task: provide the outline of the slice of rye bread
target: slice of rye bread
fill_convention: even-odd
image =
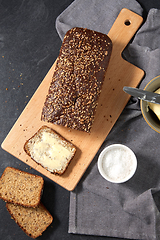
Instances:
[[[22,230],[29,236],[33,238],[36,238],[40,236],[52,222],[53,221],[53,217],[52,216],[44,206],[41,202],[36,208],[27,208],[19,205],[15,205],[11,203],[6,203],[6,207],[8,211],[11,215],[12,217]]]
[[[55,131],[49,127],[47,126],[43,126],[28,140],[27,140],[24,146],[24,149],[29,156],[35,161],[46,169],[52,173],[58,174],[61,175],[64,173],[68,166],[71,160],[74,156],[76,152],[76,147],[71,143]]]
[[[44,185],[44,181],[42,177],[40,176],[28,173],[12,167],[7,167],[4,171],[0,179],[0,198],[7,202],[9,202],[20,205],[28,207],[36,207],[40,202],[42,190]]]

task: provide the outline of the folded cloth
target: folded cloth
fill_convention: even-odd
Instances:
[[[63,40],[64,36],[67,31],[73,27],[82,27],[101,32],[105,34],[107,34],[112,26],[114,22],[122,8],[127,8],[137,13],[138,14],[142,15],[142,9],[140,5],[136,1],[132,0],[133,1],[125,0],[86,0],[88,1],[82,0],[75,0],[69,7],[60,14],[56,20],[56,28],[59,35],[62,40]]]
[[[159,146],[160,138],[160,134],[151,129],[144,120],[140,111],[139,100],[131,96],[131,99],[123,111],[121,115],[104,142],[81,180],[75,189],[70,195],[69,233],[73,233],[136,239],[156,240],[160,239],[160,156],[160,150]],[[84,27],[99,31],[107,34],[119,13],[122,8],[127,8],[141,15],[143,10],[139,4],[135,1],[119,0],[120,1],[112,0],[75,0],[57,19],[56,24],[57,30],[61,38],[63,38],[67,30],[75,26]],[[127,47],[123,53],[125,59],[134,64],[145,71],[145,77],[139,86],[141,89],[154,77],[160,74],[160,47],[159,43],[160,29],[160,10],[155,9],[151,9],[149,13],[146,21],[137,33],[132,42]],[[136,154],[138,161],[138,168],[133,178],[122,184],[117,184],[111,183],[103,179],[98,171],[97,164],[97,160],[100,153],[105,147],[114,143],[121,143],[131,148]]]

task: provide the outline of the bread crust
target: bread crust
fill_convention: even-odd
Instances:
[[[44,181],[42,177],[37,175],[36,175],[20,170],[13,167],[7,167],[4,171],[0,179],[0,198],[6,202],[8,202],[27,207],[36,207],[40,202],[42,192],[44,185]],[[32,179],[33,180],[33,184],[38,178],[38,182],[36,185],[37,190],[34,191],[33,186],[32,183],[30,190],[26,190],[25,191],[24,186],[26,183]],[[22,175],[26,178],[26,182],[19,182],[22,180],[20,179]],[[21,199],[21,194],[25,195],[25,198],[23,195],[23,202]],[[31,197],[34,196],[34,200],[32,204],[31,199]],[[6,180],[5,176],[7,173],[9,174]],[[35,194],[31,195],[31,194],[33,190]],[[23,192],[19,189],[23,188]],[[16,185],[12,182],[15,181]],[[28,182],[27,184],[27,189],[28,187]],[[13,172],[13,176],[11,175]],[[28,178],[29,176],[30,180]]]
[[[90,132],[95,116],[96,110],[106,71],[110,59],[112,48],[112,43],[109,37],[104,34],[84,28],[80,28],[76,27],[71,29],[66,33],[60,51],[51,83],[44,104],[42,111],[41,118],[44,121],[50,122],[58,125],[62,125],[66,127],[87,132]]]
[[[71,161],[74,157],[76,152],[76,147],[75,145],[71,143],[62,136],[56,131],[49,127],[45,125],[43,125],[32,137],[25,142],[24,146],[24,150],[35,162],[43,167],[47,170],[54,174],[56,174],[60,175],[64,174],[64,173],[68,167]],[[30,143],[33,139],[33,143],[36,137],[39,138],[41,137],[41,133],[43,133],[43,131],[46,131],[54,135],[55,137],[55,134],[58,138],[60,140],[64,143],[65,141],[65,145],[67,148],[71,148],[73,152],[72,153],[72,157],[69,159],[68,160],[66,166],[61,170],[56,170],[56,169],[52,171],[48,169],[49,168],[42,166],[44,165],[36,161],[37,160],[33,158],[31,154],[30,147]]]

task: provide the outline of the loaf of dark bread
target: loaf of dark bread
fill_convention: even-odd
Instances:
[[[27,207],[36,207],[40,202],[42,190],[43,190],[44,182],[43,178],[40,176],[28,173],[12,167],[7,167],[4,171],[0,179],[0,198],[7,202],[9,202]]]
[[[52,80],[49,89],[42,111],[41,120],[83,131],[90,132],[94,119],[97,105],[105,75],[106,70],[108,65],[112,49],[112,43],[110,39],[107,35],[94,31],[88,29],[75,27],[68,31],[65,36],[60,50]]]
[[[64,173],[68,166],[71,160],[74,156],[76,152],[76,147],[71,143],[54,130],[47,126],[42,126],[32,137],[25,142],[24,149],[27,154],[35,161],[46,169],[53,173],[55,173],[61,175]]]
[[[22,230],[29,236],[35,239],[36,238],[40,236],[52,222],[53,221],[53,217],[52,216],[44,206],[41,202],[36,208],[25,207],[17,205],[10,203],[6,203],[6,207],[8,211],[12,217]]]

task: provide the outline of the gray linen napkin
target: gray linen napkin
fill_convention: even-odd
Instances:
[[[160,239],[160,149],[159,145],[160,139],[160,135],[151,129],[144,120],[141,113],[138,99],[132,97],[96,155],[91,164],[78,185],[70,195],[69,233],[74,233],[136,239],[156,240]],[[57,18],[56,25],[58,32],[62,40],[67,30],[75,26],[84,27],[103,32],[107,34],[123,6],[141,15],[143,10],[136,1],[118,0],[120,1],[112,0],[76,0]],[[139,87],[142,88],[154,77],[160,74],[160,46],[159,42],[160,34],[160,11],[155,9],[151,9],[148,15],[147,20],[137,33],[132,43],[128,45],[123,54],[127,60],[144,70],[146,74]],[[101,177],[97,168],[97,159],[101,151],[107,146],[114,143],[119,143],[124,144],[132,149],[136,154],[138,161],[138,167],[136,173],[132,179],[125,183],[121,184],[115,184],[108,182]]]

